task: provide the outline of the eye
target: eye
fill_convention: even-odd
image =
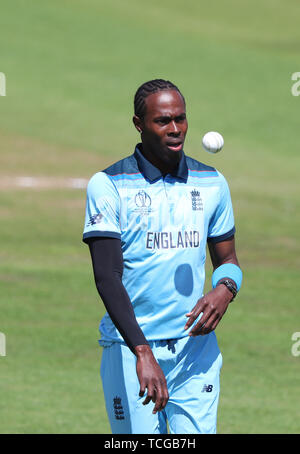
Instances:
[[[169,123],[170,119],[168,118],[160,118],[156,120],[156,124],[157,123],[161,125],[165,125]]]

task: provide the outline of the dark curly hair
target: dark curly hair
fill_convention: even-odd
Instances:
[[[163,90],[176,90],[182,97],[185,104],[185,100],[182,94],[176,85],[171,82],[167,80],[159,79],[155,79],[150,81],[143,83],[138,89],[135,94],[134,101],[134,111],[135,115],[142,119],[144,118],[145,113],[146,109],[145,100],[149,95]]]

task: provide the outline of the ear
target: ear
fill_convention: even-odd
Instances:
[[[142,121],[138,116],[134,115],[132,121],[133,119],[133,122],[135,126],[135,127],[139,133],[140,133],[144,132],[141,130],[143,130]]]

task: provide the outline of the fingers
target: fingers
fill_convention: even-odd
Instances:
[[[206,317],[202,317],[200,321],[193,327],[188,336],[192,336],[205,335],[209,333],[215,329],[221,318],[220,318],[219,314],[213,314],[210,316]]]
[[[213,304],[210,304],[206,309],[203,314],[203,315],[199,321],[190,331],[189,335],[192,336],[205,335],[215,330],[222,317],[224,314],[223,313],[219,311],[218,307]]]
[[[152,413],[155,414],[159,411],[163,410],[168,402],[169,396],[166,383],[158,383],[155,385],[150,384],[147,388],[147,395],[145,399],[142,403],[145,405],[149,404],[151,401],[156,404],[155,405],[153,409]],[[139,392],[140,397],[143,397],[145,390],[140,389],[140,394]]]
[[[166,385],[165,387],[161,387],[160,389],[156,390],[155,389],[156,394],[155,399],[155,405],[152,413],[155,414],[159,411],[163,410],[168,402],[169,396]]]
[[[194,307],[192,311],[186,314],[186,317],[190,317],[189,318],[186,323],[184,329],[186,330],[191,327],[203,310],[203,304],[202,304],[199,299],[199,303]]]
[[[142,397],[144,396],[146,386],[145,385],[141,383],[140,386],[139,396]]]
[[[147,405],[151,401],[155,404],[153,411],[154,414],[166,407],[169,397],[167,383],[163,372],[156,360],[151,350],[146,352],[138,354],[136,366],[137,373],[140,384],[139,396],[143,397],[147,388],[147,394],[143,402],[143,405]]]
[[[189,336],[193,336],[204,335],[209,333],[214,330],[220,321],[226,310],[228,304],[222,295],[222,300],[218,294],[215,288],[214,290],[200,298],[194,308],[188,313],[185,315],[189,318],[184,328],[186,330],[192,326],[195,323],[195,324],[189,332]],[[196,322],[196,321],[200,315],[200,320]]]

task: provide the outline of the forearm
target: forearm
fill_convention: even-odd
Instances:
[[[119,277],[115,275],[110,277],[99,279],[101,280],[95,280],[98,292],[111,319],[126,343],[133,352],[136,345],[148,344],[136,320],[132,305],[128,295]]]
[[[236,254],[235,247],[235,241],[233,236],[225,241],[217,243],[213,243],[209,244],[209,249],[213,267],[212,284],[215,288],[219,283],[223,283],[224,279],[226,282],[226,286],[228,283],[234,296],[240,288],[242,281],[242,274]]]
[[[147,341],[140,327],[137,322],[134,312],[133,307],[127,292],[122,282],[122,277],[123,263],[122,254],[120,250],[120,245],[116,239],[97,239],[89,243],[93,266],[95,282],[98,292],[111,319],[130,349],[136,354],[135,347],[139,345],[148,345]]]

